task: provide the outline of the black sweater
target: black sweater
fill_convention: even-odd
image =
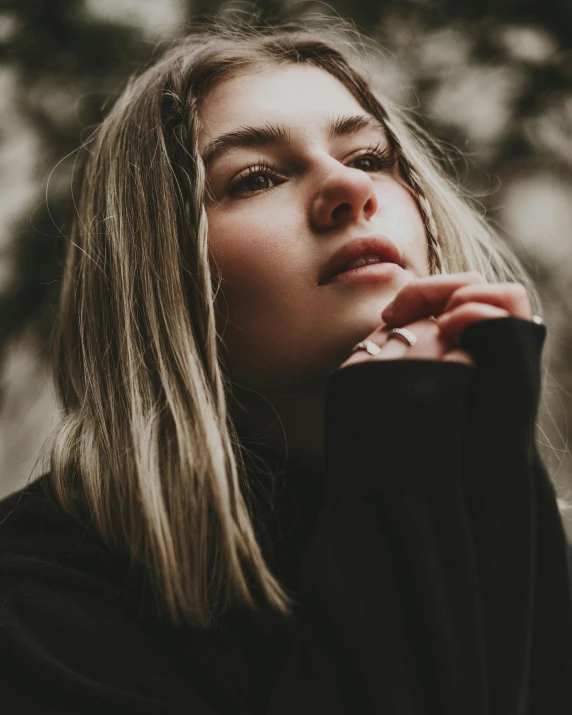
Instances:
[[[461,346],[473,355],[477,367],[426,360],[371,361],[336,370],[329,377],[325,415],[325,475],[286,462],[266,448],[259,453],[276,466],[276,510],[267,514],[265,550],[275,573],[298,598],[294,618],[236,610],[226,615],[215,630],[172,626],[157,619],[146,605],[142,581],[120,556],[109,551],[93,532],[63,515],[50,495],[49,474],[0,502],[0,710],[7,715],[45,713],[256,715],[572,715],[572,601],[564,535],[554,492],[536,448],[535,433],[544,327],[511,317],[475,323],[462,334]]]

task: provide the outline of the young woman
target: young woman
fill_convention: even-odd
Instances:
[[[416,126],[373,89],[343,33],[288,28],[236,29],[214,25],[185,39],[129,84],[85,148],[88,153],[63,282],[54,360],[65,414],[54,445],[51,472],[5,500],[0,507],[1,696],[4,713],[319,714],[564,715],[572,713],[572,610],[564,536],[554,494],[534,441],[545,329],[529,278],[438,168]]]

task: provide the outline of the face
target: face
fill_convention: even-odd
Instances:
[[[216,301],[218,328],[227,349],[227,367],[233,381],[268,395],[304,394],[323,389],[328,376],[349,354],[352,346],[382,324],[380,313],[402,286],[417,276],[429,274],[426,234],[415,197],[402,178],[385,133],[342,83],[325,71],[311,66],[286,65],[246,74],[225,81],[212,90],[202,106],[199,148],[204,157],[214,145],[213,141],[247,127],[280,129],[263,138],[249,131],[219,145],[219,150],[206,165],[210,192],[207,206],[211,268],[223,280]],[[381,236],[396,244],[404,264],[373,280],[319,283],[325,265],[341,247],[357,238]],[[358,122],[339,121],[349,117],[362,117]]]

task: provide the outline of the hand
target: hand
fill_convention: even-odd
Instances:
[[[486,319],[512,316],[527,320],[532,320],[533,314],[526,288],[521,283],[487,283],[481,274],[476,272],[460,273],[425,277],[414,280],[401,289],[392,303],[387,306],[382,313],[382,317],[388,327],[402,326],[409,321],[435,315],[443,337],[452,343],[457,341],[462,331],[472,323]]]
[[[342,367],[367,360],[408,359],[429,359],[459,362],[470,365],[474,364],[468,353],[455,347],[461,332],[471,324],[486,319],[511,316],[532,320],[532,312],[526,289],[519,283],[503,283],[489,284],[477,271],[464,273],[430,276],[413,280],[401,289],[392,303],[381,312],[384,323],[366,338],[383,348],[376,356],[370,356],[365,350],[354,353],[343,363]],[[408,346],[400,340],[387,340],[387,331],[396,326],[409,328],[418,338],[416,345]],[[438,316],[435,323],[428,319],[430,315]]]

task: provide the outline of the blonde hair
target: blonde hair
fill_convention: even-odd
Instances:
[[[57,385],[65,413],[51,453],[52,478],[57,498],[66,512],[79,520],[82,503],[97,531],[109,546],[143,565],[155,591],[159,612],[175,624],[186,622],[208,627],[235,603],[255,609],[264,603],[285,614],[293,602],[267,566],[253,523],[254,484],[246,476],[246,453],[230,416],[231,386],[225,372],[215,322],[213,281],[209,270],[204,167],[198,151],[199,109],[207,93],[221,81],[264,64],[311,63],[338,78],[368,111],[386,123],[404,174],[415,190],[427,229],[432,273],[477,270],[490,281],[513,280],[526,284],[537,311],[540,301],[524,269],[440,169],[415,121],[373,90],[359,62],[345,22],[316,29],[296,26],[237,26],[219,18],[178,42],[161,59],[130,81],[105,119],[85,145],[87,158],[64,272],[54,346]]]

